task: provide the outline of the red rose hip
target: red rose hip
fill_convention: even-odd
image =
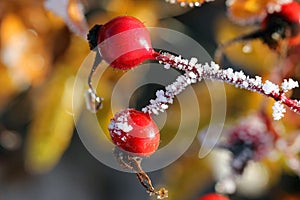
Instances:
[[[109,126],[109,130],[111,138],[114,144],[121,149],[131,153],[133,153],[139,156],[149,156],[154,153],[157,149],[159,145],[160,139],[160,135],[159,130],[156,124],[149,115],[140,111],[133,109],[127,109],[117,113],[116,113]]]
[[[98,50],[103,59],[113,67],[116,68],[126,70],[134,67],[138,65],[144,61],[148,59],[154,59],[155,52],[152,47],[149,32],[141,21],[133,17],[129,16],[121,16],[113,19],[103,25],[96,25],[89,31],[88,38],[91,50],[98,46]]]
[[[267,44],[272,48],[278,48],[278,40],[281,39],[288,39],[288,43],[290,47],[291,46],[298,45],[300,41],[300,3],[296,1],[291,1],[293,2],[287,3],[282,5],[280,11],[272,13],[266,16],[266,17],[262,22],[261,24],[263,29],[264,29],[270,34],[266,34],[263,38],[263,41]]]
[[[271,49],[281,54],[282,52],[287,50],[291,47],[296,46],[300,44],[300,3],[296,1],[292,1],[281,5],[280,9],[266,15],[266,16],[260,23],[261,28],[253,32],[240,36],[228,41],[222,45],[219,46],[215,53],[215,59],[220,63],[225,48],[234,44],[238,42],[247,41],[256,39],[260,39],[264,43]],[[287,49],[283,49],[285,45],[287,45]],[[287,41],[287,43],[281,43]]]
[[[222,195],[214,193],[210,193],[212,194],[208,194],[199,198],[198,200],[230,200],[230,199]]]
[[[280,10],[277,14],[283,18],[284,18],[288,21],[292,23],[298,23],[299,25],[300,13],[300,3],[296,1],[291,1],[293,2],[287,3],[282,5]]]

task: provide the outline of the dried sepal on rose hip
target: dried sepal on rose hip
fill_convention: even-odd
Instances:
[[[212,193],[205,195],[199,198],[198,200],[230,200],[229,198],[220,194],[215,193]]]
[[[116,146],[125,151],[135,154],[139,156],[149,156],[154,153],[157,149],[159,145],[160,141],[160,133],[158,128],[156,124],[149,114],[133,109],[125,109],[115,114],[111,121],[109,128],[110,135],[113,142]]]

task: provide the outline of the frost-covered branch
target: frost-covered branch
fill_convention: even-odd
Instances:
[[[268,80],[262,83],[262,78],[258,76],[252,78],[244,74],[244,71],[235,71],[230,68],[224,69],[220,69],[219,65],[213,62],[204,64],[204,65],[197,63],[197,58],[192,58],[189,60],[181,58],[181,56],[176,56],[166,53],[162,53],[155,58],[167,68],[173,67],[180,70],[185,71],[185,75],[183,75],[172,84],[166,87],[166,92],[162,91],[157,91],[157,97],[155,100],[151,100],[149,105],[142,110],[151,114],[158,114],[158,110],[162,112],[168,108],[168,104],[172,103],[174,97],[192,83],[200,82],[203,79],[216,80],[234,85],[239,88],[248,90],[259,93],[272,98],[276,101],[272,108],[273,108],[273,118],[277,120],[281,119],[286,111],[283,104],[287,106],[293,111],[300,114],[300,101],[291,99],[286,96],[285,92],[299,86],[298,82],[291,79],[282,81],[284,82],[280,86]]]
[[[188,74],[189,73],[186,73],[183,75],[178,76],[175,82],[169,85],[164,89],[167,91],[159,90],[156,93],[156,99],[154,100],[150,100],[150,105],[149,105],[142,109],[142,111],[146,113],[158,115],[160,110],[160,112],[164,112],[164,110],[168,109],[168,104],[172,104],[173,102],[174,97],[179,94],[188,86],[192,83],[195,83],[196,81],[195,79],[191,79]]]

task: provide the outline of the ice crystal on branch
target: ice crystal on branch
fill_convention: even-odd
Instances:
[[[286,109],[285,109],[283,104],[282,103],[278,101],[277,103],[276,101],[272,107],[273,113],[272,113],[274,120],[278,120],[282,118],[283,116],[284,118],[284,114],[286,111]]]
[[[263,90],[266,95],[267,93],[267,95],[272,93],[273,92],[279,93],[279,86],[275,84],[268,80],[266,80],[262,87]]]
[[[298,81],[294,81],[294,80],[290,78],[289,80],[284,79],[284,81],[281,85],[281,87],[284,93],[285,92],[286,92],[295,88],[299,87],[299,85]]]
[[[196,80],[191,78],[189,74],[186,73],[186,74],[178,76],[175,82],[169,85],[164,89],[167,91],[160,90],[156,92],[156,99],[152,100],[150,100],[150,105],[149,105],[142,109],[142,111],[146,113],[158,115],[160,110],[160,112],[164,112],[168,108],[168,104],[172,104],[173,102],[174,97],[179,94],[189,85],[196,82]]]

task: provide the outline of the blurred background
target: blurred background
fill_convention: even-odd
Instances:
[[[167,3],[163,0],[85,0],[81,1],[71,0],[51,0],[47,1],[31,0],[0,0],[0,182],[0,200],[63,199],[114,200],[151,199],[133,174],[120,172],[103,165],[90,154],[81,142],[74,126],[73,113],[86,109],[84,105],[72,108],[72,97],[74,80],[78,69],[90,51],[85,36],[86,30],[97,23],[102,24],[119,15],[132,15],[144,22],[146,26],[164,27],[179,31],[191,37],[198,42],[213,56],[218,44],[258,28],[258,24],[243,26],[232,21],[227,14],[227,9],[223,0],[203,4],[201,7],[191,8]],[[176,162],[161,170],[149,173],[154,184],[168,188],[172,200],[193,200],[206,193],[216,191],[215,185],[219,181],[217,172],[226,167],[222,159],[228,156],[226,152],[216,150],[204,159],[199,159],[198,154],[201,145],[196,137],[194,142],[187,152]],[[273,152],[273,159],[265,159],[255,167],[241,180],[236,192],[229,196],[234,200],[300,200],[300,171],[290,169],[289,160],[278,152]],[[277,54],[259,41],[254,41],[235,45],[226,50],[223,65],[241,69],[251,75],[269,76],[277,62]],[[226,86],[227,98],[227,113],[226,124],[229,126],[250,113],[258,110],[262,100],[260,95],[238,90],[231,86]],[[300,118],[289,111],[286,118],[275,125],[291,141],[299,135]],[[197,91],[201,109],[201,121],[199,125],[199,133],[208,124],[210,116],[210,109],[205,107],[210,103],[207,88],[202,83],[193,86]],[[131,99],[132,106],[140,107],[152,97],[158,87],[154,85],[144,88]],[[109,95],[113,84],[121,76],[123,72],[112,70],[107,72],[102,81],[101,92]],[[298,56],[293,56],[289,63],[293,69],[292,77],[299,80]],[[109,106],[98,117],[100,123],[107,124],[112,116]],[[171,120],[162,132],[171,133],[164,137],[167,141],[173,138],[172,132],[176,124]],[[174,115],[180,113],[177,103],[170,110]],[[295,162],[299,162],[299,148],[296,153]],[[299,98],[300,91],[296,90],[292,95]]]

